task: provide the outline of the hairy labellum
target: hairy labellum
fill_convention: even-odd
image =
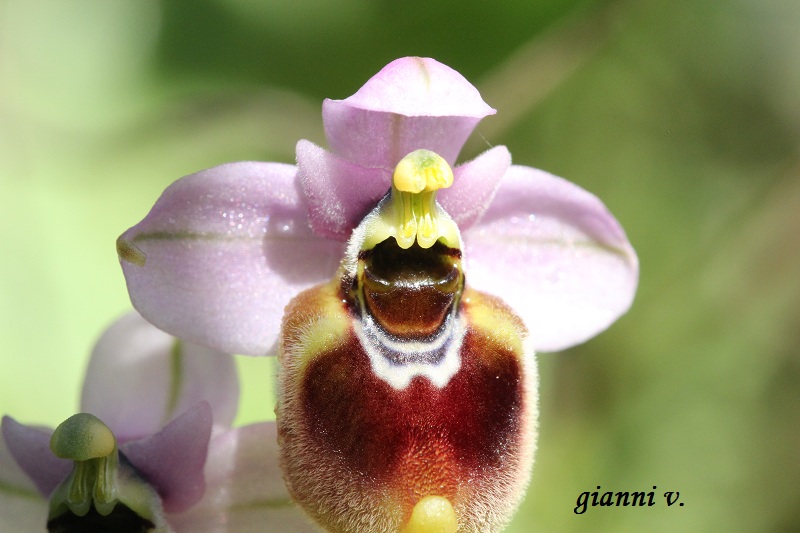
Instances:
[[[535,447],[536,375],[532,351],[526,348],[526,331],[520,319],[501,300],[464,287],[459,234],[449,217],[434,201],[431,227],[439,228],[421,238],[413,235],[380,237],[397,229],[390,224],[399,194],[395,187],[355,231],[337,279],[301,294],[288,305],[282,329],[280,395],[278,423],[284,473],[290,492],[312,518],[333,532],[461,531],[466,532],[493,532],[505,526],[522,498],[528,481]]]

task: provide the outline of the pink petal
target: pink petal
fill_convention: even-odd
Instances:
[[[58,458],[51,452],[49,445],[52,431],[20,424],[10,417],[4,416],[2,420],[2,435],[10,455],[22,471],[28,476],[42,496],[47,497],[54,490],[56,486],[68,476],[72,469],[72,461]],[[14,467],[9,467],[8,472],[4,463],[2,478],[6,477]],[[2,457],[3,463],[8,459]]]
[[[638,282],[638,260],[620,225],[598,198],[568,181],[529,167],[512,166],[504,178],[492,204],[479,223],[463,233],[468,263],[465,267],[467,282],[477,289],[500,296],[520,314],[531,332],[534,347],[541,351],[556,351],[583,342],[606,328],[630,307]]]
[[[188,509],[202,498],[206,486],[203,471],[207,456],[212,426],[212,413],[209,405],[203,401],[171,422],[160,432],[147,438],[125,443],[119,448],[136,469],[157,491],[161,497],[166,512],[178,512]]]
[[[154,434],[175,417],[202,401],[207,401],[212,409],[215,423],[230,426],[236,413],[239,391],[237,370],[232,356],[204,347],[182,342],[156,328],[132,311],[118,320],[105,331],[94,348],[87,371],[81,399],[81,411],[91,413],[101,419],[114,433],[120,442]]]
[[[222,165],[182,178],[166,189],[146,218],[121,236],[117,247],[124,252],[122,264],[133,305],[147,320],[176,337],[231,353],[262,355],[272,351],[278,334],[284,306],[301,290],[332,277],[343,252],[343,244],[327,241],[313,234],[308,226],[306,205],[298,193],[294,167],[284,164],[243,162]],[[145,264],[140,267],[141,254],[131,251],[131,246],[147,256]]]
[[[449,188],[440,190],[437,194],[437,199],[442,206],[455,221],[463,231],[475,223],[489,206],[503,177],[511,163],[511,156],[506,147],[498,146],[485,152],[472,161],[459,166],[454,169],[454,184]]]
[[[4,487],[13,488],[13,493],[18,493],[22,496],[27,496],[33,498],[39,498],[37,490],[31,479],[20,467],[17,463],[7,445],[4,435],[7,431],[15,432],[15,430],[10,428],[4,428],[0,434],[0,494],[4,494]],[[9,417],[3,417],[3,421],[0,425],[5,426],[6,424],[25,427],[18,423],[13,419]],[[48,443],[51,436],[47,435]]]
[[[284,485],[279,465],[278,447],[275,422],[265,422],[223,432],[212,439],[206,469],[207,490],[201,502],[186,513],[169,517],[170,522],[177,532],[208,533],[224,533],[234,531],[272,531],[310,533],[317,531],[305,518],[300,510],[292,501]]]
[[[377,167],[391,170],[407,154],[417,149],[424,148],[438,153],[452,165],[466,140],[480,119],[496,112],[482,100],[478,90],[456,71],[430,58],[407,57],[393,61],[372,78],[354,95],[344,100],[326,100],[323,105],[323,119],[327,140],[332,151],[341,157],[365,167]]]
[[[0,531],[7,532],[43,532],[48,510],[47,502],[37,490],[29,477],[18,466],[5,443],[4,439],[0,437]]]
[[[392,171],[365,168],[346,161],[305,140],[300,140],[297,145],[298,178],[309,205],[308,215],[311,226],[317,234],[339,241],[347,241],[352,230],[388,191],[391,186]]]

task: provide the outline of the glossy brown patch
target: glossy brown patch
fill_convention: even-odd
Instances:
[[[394,336],[408,340],[418,340],[428,338],[436,332],[457,303],[463,283],[459,250],[450,248],[438,242],[429,248],[424,249],[415,244],[408,249],[401,249],[392,237],[359,255],[364,267],[361,282],[366,310],[383,330]]]
[[[422,495],[433,494],[453,498],[460,486],[475,478],[482,478],[492,470],[510,466],[507,461],[516,455],[519,447],[524,388],[521,364],[517,355],[490,339],[471,330],[466,334],[461,351],[462,366],[445,387],[439,389],[424,377],[416,377],[404,390],[396,390],[372,373],[368,356],[352,332],[346,342],[314,359],[305,370],[301,395],[302,410],[311,436],[339,462],[344,463],[361,478],[403,492],[410,506]]]

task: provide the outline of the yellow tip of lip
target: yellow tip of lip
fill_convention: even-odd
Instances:
[[[412,511],[411,516],[402,533],[457,533],[458,526],[455,511],[451,503],[445,498],[438,496],[426,496],[419,501],[414,507]]]

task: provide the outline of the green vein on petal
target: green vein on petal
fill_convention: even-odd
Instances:
[[[531,239],[527,237],[516,237],[502,236],[497,238],[510,246],[527,245],[535,244],[543,247],[553,245],[563,248],[570,248],[603,251],[625,258],[630,258],[630,250],[616,246],[604,244],[591,240],[579,240],[567,241],[559,239]]]
[[[180,339],[175,339],[172,345],[170,353],[170,384],[166,412],[166,422],[170,421],[177,407],[184,380],[183,349],[183,345]]]
[[[32,500],[37,500],[42,499],[38,492],[34,490],[16,486],[6,483],[0,481],[0,494],[9,495]]]
[[[143,268],[146,262],[146,254],[133,244],[131,242],[124,239],[120,236],[116,242],[116,248],[119,259]]]

